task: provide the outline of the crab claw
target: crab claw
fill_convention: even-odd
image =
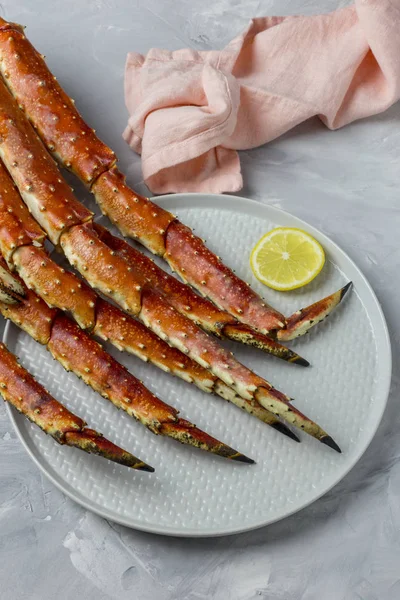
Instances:
[[[352,282],[349,282],[341,289],[329,296],[305,308],[301,309],[286,319],[286,327],[276,332],[276,336],[279,341],[289,341],[305,334],[313,327],[324,319],[338,306],[352,285]]]
[[[125,450],[117,446],[94,430],[86,427],[80,431],[70,431],[65,434],[63,443],[69,446],[73,446],[92,454],[95,454],[122,465],[138,470],[149,472],[154,472],[154,468],[139,459]]]
[[[341,453],[341,449],[329,434],[325,431],[316,423],[306,416],[295,407],[293,405],[290,398],[274,388],[268,389],[260,386],[257,390],[255,396],[257,400],[262,406],[276,415],[284,419],[289,423],[293,425],[339,453]]]
[[[0,265],[0,300],[7,304],[16,304],[24,297],[25,293],[23,288],[21,284],[7,271]]]
[[[237,341],[250,346],[253,346],[283,360],[303,366],[307,366],[311,365],[308,361],[290,349],[267,336],[257,332],[246,324],[239,323],[225,325],[222,331],[224,336],[232,340]]]
[[[228,386],[221,380],[217,380],[213,390],[216,394],[234,404],[260,420],[296,442],[300,442],[300,440],[286,424],[281,421],[273,413],[261,406],[258,401],[245,399],[238,395],[233,389]]]
[[[225,458],[253,465],[255,461],[204,432],[188,421],[180,418],[177,422],[166,422],[161,425],[160,433],[173,438],[185,444],[191,445],[195,447],[218,455]]]

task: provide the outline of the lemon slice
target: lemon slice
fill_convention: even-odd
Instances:
[[[319,274],[325,263],[325,254],[321,245],[311,235],[297,228],[290,228],[280,227],[272,230],[263,236],[253,248],[250,259],[250,265],[255,276],[264,284],[273,289],[281,291],[289,291],[303,286],[309,283]]]

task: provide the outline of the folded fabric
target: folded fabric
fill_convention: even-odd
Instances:
[[[125,75],[125,99],[130,117],[123,136],[133,150],[141,154],[144,181],[154,193],[200,191],[217,193],[239,191],[243,185],[237,150],[254,148],[275,138],[310,117],[317,116],[332,130],[354,121],[384,111],[400,97],[400,0],[357,0],[355,5],[324,15],[256,18],[251,20],[245,31],[220,51],[199,52],[189,49],[172,52],[153,48],[145,56],[135,53],[128,54]]]

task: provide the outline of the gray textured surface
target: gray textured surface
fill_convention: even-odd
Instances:
[[[398,230],[400,225],[399,176],[400,106],[396,105],[385,114],[332,133],[317,122],[308,123],[266,147],[241,154],[246,187],[241,194],[282,207],[312,223],[337,241],[365,272],[381,299],[391,332],[394,351],[394,369],[392,391],[385,417],[376,437],[360,464],[331,493],[299,514],[264,530],[225,539],[194,541],[161,538],[124,529],[93,516],[63,497],[35,468],[14,436],[2,405],[0,409],[0,565],[2,598],[43,600],[75,597],[103,599],[214,599],[251,600],[262,596],[271,600],[394,600],[399,597],[400,453],[398,397],[400,389],[398,295],[400,291]],[[155,45],[172,49],[184,46],[200,49],[219,48],[243,28],[250,16],[276,13],[313,12],[333,8],[346,3],[310,0],[260,1],[204,0],[200,3],[177,0],[63,2],[44,0],[4,0],[1,15],[27,25],[30,38],[47,56],[50,65],[102,137],[117,151],[133,185],[141,188],[139,159],[126,148],[120,136],[126,118],[122,93],[123,62],[128,49],[144,51]]]

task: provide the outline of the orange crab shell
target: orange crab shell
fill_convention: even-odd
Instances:
[[[12,268],[12,257],[15,250],[21,246],[32,244],[39,246],[43,245],[46,235],[29,213],[21,200],[21,198],[2,162],[0,160],[0,252],[6,260],[9,267]]]
[[[26,108],[33,121],[40,120],[41,124],[39,133],[55,157],[59,154],[65,157],[66,167],[71,169],[75,174],[89,185],[98,175],[112,166],[116,161],[114,152],[99,140],[92,129],[82,122],[73,102],[60,86],[48,70],[41,55],[37,52],[25,36],[21,26],[0,19],[0,71],[4,78],[8,80],[13,93],[22,109]]]

